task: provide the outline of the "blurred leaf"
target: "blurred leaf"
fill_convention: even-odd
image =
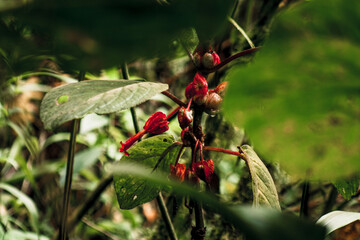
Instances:
[[[168,85],[159,83],[147,82],[136,80],[89,80],[62,86],[55,88],[45,95],[41,104],[40,112],[40,116],[44,124],[46,129],[53,129],[65,122],[74,119],[79,119],[90,113],[105,114],[120,111],[137,105],[149,99],[153,96],[168,89]],[[59,98],[64,97],[64,95],[68,97],[66,101],[61,103],[58,102]]]
[[[120,161],[122,163],[140,163],[146,165],[148,169],[153,169],[161,158],[161,162],[154,172],[154,176],[156,174],[158,169],[169,172],[170,167],[170,163],[174,163],[181,147],[181,145],[174,145],[175,139],[170,135],[160,135],[148,138],[136,144],[128,150],[129,156],[124,155]],[[163,187],[156,184],[148,184],[146,180],[136,178],[130,175],[125,177],[114,177],[114,185],[120,207],[123,209],[130,209],[154,199],[162,188]]]
[[[31,232],[26,232],[14,229],[11,229],[4,234],[2,240],[12,240],[16,239],[23,240],[49,240],[49,238],[45,236],[39,235],[35,233]],[[1,234],[0,232],[0,236],[1,238]]]
[[[226,20],[232,1],[228,0],[214,0],[210,2],[205,0],[192,1],[188,0],[177,0],[161,4],[157,1],[141,0],[134,1],[130,0],[117,1],[113,0],[95,0],[91,1],[79,0],[75,2],[70,0],[60,1],[35,0],[23,8],[4,13],[5,16],[11,15],[19,24],[27,26],[35,36],[34,40],[15,35],[11,28],[0,32],[1,38],[0,43],[9,53],[13,49],[21,56],[49,54],[56,57],[58,62],[67,69],[97,70],[117,65],[122,62],[129,61],[142,57],[149,58],[170,56],[173,51],[172,42],[181,36],[182,30],[194,27],[203,40],[212,39],[221,29]]]
[[[322,216],[317,222],[317,224],[321,224],[327,228],[327,235],[335,230],[347,225],[358,220],[360,220],[360,213],[354,212],[337,211],[333,211]]]
[[[24,0],[0,0],[0,12],[12,9],[17,8],[22,6],[28,2],[30,1]]]
[[[86,115],[83,119],[82,117],[80,127],[79,133],[82,134],[89,132],[96,129],[100,129],[104,127],[105,126],[109,125],[109,118],[104,116],[102,116],[95,114],[88,114],[90,115]]]
[[[249,168],[252,180],[253,204],[256,207],[263,206],[267,206],[279,210],[281,209],[275,184],[270,173],[267,168],[251,147],[247,145],[242,145],[241,149],[244,154],[248,168]]]
[[[39,222],[38,220],[39,216],[37,208],[32,199],[30,198],[25,194],[16,188],[10,185],[4,183],[0,183],[0,188],[7,191],[17,198],[19,201],[23,203],[28,210],[29,212],[30,223],[34,231],[38,233],[39,231]]]
[[[227,77],[230,82],[224,105],[226,116],[239,126],[244,127],[256,149],[269,158],[280,162],[287,171],[297,177],[310,177],[320,179],[326,179],[347,176],[360,171],[360,120],[360,84],[359,80],[360,70],[360,2],[356,1],[346,4],[340,0],[318,0],[316,1],[305,1],[288,10],[276,19],[270,37],[253,64],[250,64],[244,68],[234,68]]]
[[[82,151],[75,154],[74,164],[73,171],[73,177],[77,176],[77,175],[81,170],[89,167],[95,164],[97,161],[99,157],[104,151],[105,150],[101,147],[94,147]],[[60,174],[60,184],[63,186],[65,182],[66,166],[65,166],[61,169]]]
[[[248,206],[231,206],[221,201],[214,196],[204,192],[200,192],[192,186],[176,181],[172,181],[167,178],[167,172],[159,172],[156,174],[151,174],[151,170],[148,167],[132,163],[120,163],[116,165],[110,164],[105,167],[107,171],[113,174],[123,176],[131,176],[132,178],[141,179],[145,182],[166,186],[171,186],[175,193],[185,196],[191,196],[194,200],[203,202],[211,210],[221,215],[227,222],[231,223],[250,240],[277,240],[281,239],[302,240],[320,240],[325,238],[325,228],[292,215],[284,214],[276,210],[267,208],[256,208]]]
[[[352,196],[356,194],[359,187],[359,177],[357,177],[350,180],[337,180],[337,181],[333,183],[337,190],[345,199],[350,200]]]

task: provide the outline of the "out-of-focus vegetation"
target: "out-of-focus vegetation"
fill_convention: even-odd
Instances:
[[[128,62],[131,78],[166,84],[174,95],[184,98],[184,90],[196,71],[184,48],[193,51],[199,42],[210,42],[222,59],[249,47],[249,43],[227,19],[229,15],[242,27],[256,46],[265,45],[250,64],[251,57],[243,57],[208,77],[210,89],[226,78],[231,82],[224,104],[225,118],[222,113],[205,118],[206,145],[236,150],[238,146],[251,143],[267,166],[275,182],[282,211],[292,215],[299,215],[301,204],[306,204],[305,216],[314,221],[330,211],[339,210],[355,212],[359,210],[359,117],[359,41],[360,5],[355,1],[345,3],[339,0],[324,1],[256,0],[222,1],[72,1],[0,1],[0,239],[53,239],[57,236],[60,222],[67,155],[71,128],[69,120],[82,117],[77,138],[69,216],[70,239],[167,239],[166,228],[154,200],[130,210],[121,210],[113,187],[108,187],[112,180],[105,166],[118,162],[124,154],[118,152],[120,142],[135,134],[131,113],[120,106],[111,114],[106,102],[96,111],[84,109],[87,99],[63,99],[44,110],[49,119],[57,114],[55,123],[40,121],[40,104],[45,94],[55,87],[74,81],[80,71],[86,71],[86,80],[114,80],[123,78],[119,66],[124,62]],[[321,239],[324,230],[314,224],[275,212],[244,207],[232,208],[228,206],[247,205],[253,202],[253,187],[246,163],[232,156],[206,151],[206,157],[214,160],[220,183],[220,194],[214,198],[168,181],[166,175],[153,176],[135,168],[129,168],[130,178],[141,177],[162,189],[179,239],[189,239],[193,220],[185,205],[184,194],[192,194],[204,203],[208,239],[239,239],[244,232],[251,239],[279,239],[290,236],[294,239],[313,234],[312,239]],[[177,105],[164,96],[156,93],[161,92],[161,88],[152,90],[154,97],[144,103],[141,99],[134,104],[140,128],[154,111],[169,113]],[[341,219],[348,216],[336,214],[338,223],[334,229],[345,226],[331,235],[331,239],[356,239],[360,233],[356,214],[346,224]],[[171,120],[169,133],[179,142],[181,130],[176,121]],[[308,198],[302,201],[303,186],[310,186]],[[185,160],[190,158],[191,152],[186,150],[181,158]],[[65,110],[59,114],[57,106],[67,103]],[[106,92],[102,87],[89,89],[95,94],[99,91]],[[123,101],[123,95],[114,94],[115,101]],[[124,174],[124,169],[113,168],[115,174]],[[304,179],[316,180],[303,184]],[[72,108],[83,112],[71,113]]]

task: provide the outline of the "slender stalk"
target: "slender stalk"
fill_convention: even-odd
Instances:
[[[251,48],[235,54],[227,58],[217,65],[210,69],[206,70],[207,69],[203,69],[200,71],[204,74],[208,74],[214,72],[218,70],[227,64],[236,59],[243,56],[251,54],[255,52],[256,52],[262,48],[260,47],[254,47],[256,48]]]
[[[167,229],[169,236],[171,240],[176,240],[178,239],[173,225],[171,222],[171,220],[166,206],[164,202],[164,200],[160,191],[159,194],[156,198],[156,199],[158,203],[159,208],[163,218],[164,218],[165,225]],[[166,221],[165,219],[166,217]]]
[[[186,107],[188,105],[182,101],[174,95],[171,93],[167,91],[162,91],[164,92],[160,92],[164,95],[168,97],[180,106]]]
[[[228,19],[234,26],[244,37],[247,41],[251,48],[255,48],[255,45],[254,44],[246,33],[244,29],[242,29],[240,25],[238,25],[236,21],[233,18],[229,17],[228,18]]]
[[[79,119],[75,119],[74,121],[73,119],[72,129],[70,137],[69,149],[68,154],[65,183],[64,189],[63,208],[61,220],[60,233],[59,239],[61,240],[65,240],[67,237],[67,221],[68,211],[70,196],[72,180],[73,171],[74,159],[75,152],[76,138],[77,132],[79,128],[80,121]],[[80,72],[79,77],[79,81],[83,80],[85,76],[85,72]]]
[[[243,157],[243,154],[238,152],[233,151],[221,148],[214,147],[208,146],[204,146],[203,149],[206,150],[211,151],[220,152],[233,155],[237,156],[241,158]]]
[[[307,217],[308,215],[308,203],[310,194],[309,193],[310,183],[307,181],[306,180],[303,184],[302,196],[300,210],[300,217]]]
[[[112,176],[108,176],[101,180],[101,181],[98,185],[90,194],[85,200],[83,204],[75,210],[73,215],[70,218],[67,223],[67,232],[71,232],[82,218],[87,212],[94,204],[110,184],[112,181],[113,177]],[[58,239],[59,234],[58,230],[57,233],[56,231],[51,239],[53,239],[51,240]]]
[[[174,227],[172,223],[167,209],[164,203],[164,201],[161,193],[160,191],[156,199],[160,209],[161,214],[167,228],[169,235],[172,240],[177,240],[176,231],[175,233]],[[137,133],[139,132],[139,128],[135,112],[135,109],[131,108],[132,119],[134,124],[135,132]],[[129,79],[129,74],[128,70],[127,65],[125,62],[122,66],[122,72],[124,79]]]

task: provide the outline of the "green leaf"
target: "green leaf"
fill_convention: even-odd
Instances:
[[[225,115],[237,125],[245,129],[256,149],[271,160],[280,161],[282,167],[295,177],[309,177],[315,179],[326,179],[344,176],[350,176],[360,170],[360,123],[359,119],[360,109],[360,84],[359,80],[360,72],[360,1],[353,1],[349,5],[340,0],[318,0],[316,1],[304,1],[287,10],[276,19],[268,40],[263,48],[257,56],[254,63],[241,68],[237,67],[231,70],[227,78],[230,83],[224,102]]]
[[[209,210],[217,213],[224,218],[227,222],[231,223],[250,240],[277,240],[281,239],[302,240],[320,240],[325,238],[325,228],[308,221],[299,218],[292,215],[284,214],[276,210],[267,208],[256,208],[248,206],[232,206],[221,201],[216,197],[207,193],[200,192],[192,186],[176,181],[172,181],[167,178],[168,172],[159,172],[156,174],[152,174],[150,169],[146,166],[142,166],[138,164],[120,163],[116,165],[112,164],[105,166],[106,171],[112,174],[122,176],[130,176],[138,179],[142,179],[150,184],[157,184],[163,186],[171,186],[174,192],[180,195],[189,196],[194,200],[203,202]]]
[[[38,220],[39,216],[37,208],[35,204],[31,198],[30,198],[25,194],[16,188],[10,185],[4,183],[0,183],[0,189],[6,190],[7,191],[17,198],[20,202],[22,202],[28,210],[29,212],[30,223],[34,231],[37,233],[39,232],[39,222]]]
[[[55,88],[46,94],[41,104],[40,113],[41,120],[44,122],[46,129],[53,129],[67,121],[81,118],[90,113],[106,114],[126,109],[137,105],[149,99],[159,93],[168,89],[168,85],[159,83],[147,82],[136,80],[90,80],[69,84]],[[66,101],[62,100],[66,97]],[[62,99],[61,103],[58,99]]]
[[[124,155],[120,161],[120,163],[132,163],[130,164],[140,163],[146,165],[148,169],[153,169],[158,163],[161,158],[161,161],[153,174],[155,175],[159,169],[169,173],[170,167],[170,163],[174,163],[182,145],[175,143],[175,139],[170,135],[159,135],[148,138],[136,144],[128,150],[129,156]],[[124,177],[114,177],[114,185],[120,207],[123,209],[131,209],[139,205],[153,200],[164,187],[156,184],[148,184],[146,180],[137,178],[131,175]]]
[[[350,200],[352,196],[356,194],[359,187],[359,178],[357,177],[350,180],[339,180],[333,183],[337,190],[345,199]]]
[[[337,211],[333,211],[322,216],[317,222],[317,224],[324,225],[327,229],[327,235],[335,230],[347,225],[358,220],[360,220],[360,213],[355,212]]]
[[[272,207],[272,208],[280,210],[280,205],[277,192],[276,187],[272,178],[272,177],[267,168],[261,160],[256,153],[251,147],[247,145],[242,145],[241,149],[244,155],[245,160],[250,171],[252,179],[253,203],[254,207],[265,206]]]

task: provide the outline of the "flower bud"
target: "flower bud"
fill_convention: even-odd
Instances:
[[[185,95],[187,99],[189,99],[195,96],[204,96],[207,94],[208,88],[208,84],[204,76],[203,77],[200,73],[196,73],[196,74],[192,82],[186,87],[185,91]]]
[[[215,66],[220,63],[220,59],[217,53],[213,51],[212,51],[205,53],[202,58],[202,63],[204,68],[210,69],[214,67]]]
[[[179,109],[178,116],[178,120],[181,128],[184,129],[189,126],[192,121],[193,121],[192,110],[189,110],[184,107],[182,107]]]
[[[168,130],[169,128],[168,126],[169,122],[167,121],[167,117],[164,113],[160,112],[156,112],[147,120],[144,126],[144,130],[148,133],[155,134],[160,134]]]
[[[206,100],[205,104],[205,112],[207,112],[209,114],[216,114],[218,111],[221,105],[223,100],[221,96],[215,92],[214,91],[210,91]]]
[[[186,165],[178,163],[175,166],[171,164],[170,165],[170,177],[174,179],[178,180],[183,183],[185,176]]]
[[[206,161],[204,160],[197,162],[193,163],[193,165],[192,166],[196,174],[199,178],[207,183],[210,183],[212,179],[212,176],[214,172],[214,164],[212,160],[210,159]]]

